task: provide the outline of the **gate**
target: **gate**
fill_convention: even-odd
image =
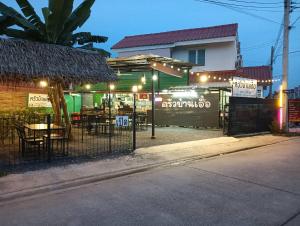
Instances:
[[[272,123],[276,118],[277,113],[274,99],[247,98],[241,97],[230,97],[229,106],[228,123],[226,123],[227,128],[225,130],[227,133],[227,135],[234,135],[251,133],[262,132],[270,131],[270,127]]]

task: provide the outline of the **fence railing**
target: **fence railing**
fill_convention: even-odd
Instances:
[[[62,119],[60,124],[55,123],[55,115],[45,114],[34,114],[29,116],[19,115],[10,115],[0,116],[0,167],[10,167],[35,162],[45,162],[71,159],[78,158],[93,158],[99,156],[115,153],[132,152],[132,124],[130,120],[128,124],[124,125],[117,124],[115,114],[108,117],[104,115],[81,114],[76,117],[72,118],[70,126],[66,125]]]

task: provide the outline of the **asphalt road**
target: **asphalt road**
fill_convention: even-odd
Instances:
[[[300,225],[300,139],[279,144],[204,160],[198,161],[183,165],[179,164],[164,168],[160,168],[137,174],[105,181],[51,194],[45,194],[40,197],[36,197],[4,204],[0,204],[0,225],[135,225],[290,225]]]

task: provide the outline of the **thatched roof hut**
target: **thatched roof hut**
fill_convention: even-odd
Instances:
[[[63,46],[13,39],[0,39],[0,81],[6,83],[31,82],[37,79],[48,78],[51,80],[59,80],[63,79],[64,83],[71,83],[75,84],[86,83],[92,83],[112,81],[117,79],[117,77],[111,68],[106,64],[106,59],[99,54],[95,52]]]

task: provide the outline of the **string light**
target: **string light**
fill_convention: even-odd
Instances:
[[[111,89],[109,90],[114,90],[115,89],[115,85],[114,84],[110,84],[109,88]]]
[[[47,81],[43,80],[39,82],[39,86],[43,88],[47,87],[48,85]]]
[[[155,63],[153,63],[153,67],[156,67],[158,65]]]
[[[158,77],[155,73],[152,77],[152,80],[155,81],[159,78]]]
[[[90,84],[86,84],[85,87],[87,90],[91,89],[91,85]]]
[[[166,63],[163,63],[163,66],[166,66]]]
[[[142,90],[143,86],[142,85],[138,85],[138,90]]]
[[[132,88],[132,92],[135,93],[138,91],[138,86],[134,85]]]
[[[208,78],[206,75],[202,75],[200,78],[200,82],[205,83],[203,82],[207,82]]]

